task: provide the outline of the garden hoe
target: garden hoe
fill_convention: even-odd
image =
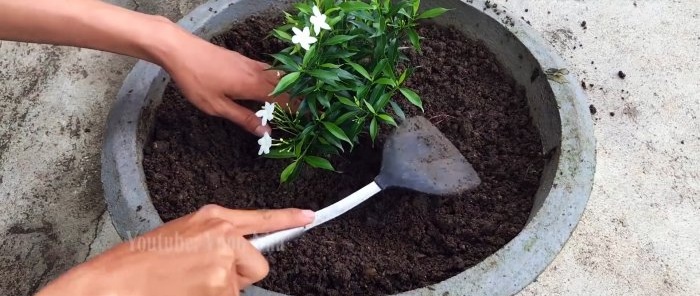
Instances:
[[[249,241],[260,251],[269,251],[287,241],[299,236],[310,229],[329,221],[348,211],[383,190],[392,187],[398,187],[436,195],[454,195],[477,187],[481,182],[472,166],[452,143],[432,124],[423,117],[413,117],[405,120],[387,140],[384,147],[380,173],[373,182],[345,198],[327,207],[316,212],[315,221],[307,226],[294,228],[271,233],[253,238]]]

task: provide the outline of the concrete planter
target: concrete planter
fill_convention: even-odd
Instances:
[[[534,280],[557,255],[580,219],[591,191],[595,165],[595,146],[591,121],[584,94],[578,87],[578,80],[566,70],[566,65],[529,26],[503,13],[497,14],[483,10],[485,1],[423,0],[423,9],[439,6],[454,9],[436,21],[458,27],[469,37],[483,41],[507,69],[518,84],[525,88],[532,116],[542,138],[545,152],[550,157],[546,164],[529,221],[520,234],[498,251],[477,265],[451,278],[430,287],[407,292],[402,295],[462,295],[510,295],[516,293]],[[148,137],[154,109],[158,106],[169,77],[160,67],[140,61],[128,76],[109,115],[102,157],[102,177],[108,209],[118,233],[125,239],[147,232],[163,223],[150,199],[142,167],[142,148]],[[260,0],[212,0],[196,9],[180,21],[180,25],[200,36],[209,38],[229,28],[231,24],[248,16],[272,8],[281,9],[288,6],[289,1]],[[273,295],[277,294],[252,286],[245,295]],[[501,24],[506,18],[508,25]]]

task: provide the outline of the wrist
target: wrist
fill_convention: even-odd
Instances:
[[[196,42],[203,41],[196,36],[186,31],[176,24],[163,17],[154,16],[154,25],[150,27],[150,32],[145,33],[141,43],[147,56],[147,60],[160,66],[169,72],[173,69],[178,67],[182,50]]]
[[[144,54],[143,59],[158,65],[165,67],[165,65],[170,58],[172,51],[184,36],[181,28],[176,24],[164,17],[158,16],[149,16],[149,25],[145,26],[138,38],[137,44]]]

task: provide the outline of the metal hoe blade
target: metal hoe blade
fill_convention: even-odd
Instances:
[[[472,189],[479,185],[481,181],[473,167],[453,144],[431,123],[426,118],[418,116],[406,119],[387,141],[384,148],[381,172],[375,179],[381,188],[395,187],[405,188],[431,194],[445,195],[456,194]]]

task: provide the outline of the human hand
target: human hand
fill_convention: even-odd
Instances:
[[[240,290],[264,278],[270,270],[267,261],[243,236],[248,234],[263,233],[307,225],[313,221],[314,212],[295,209],[256,211],[233,210],[209,204],[194,213],[172,221],[144,235],[125,242],[64,274],[41,291],[37,296],[72,295],[148,296],[209,295],[239,295]]]
[[[254,100],[264,102],[275,102],[283,106],[289,102],[289,98],[286,94],[274,98],[270,96],[283,74],[281,71],[269,70],[270,65],[250,59],[236,52],[212,44],[186,32],[180,30],[172,35],[172,46],[161,60],[161,64],[168,72],[190,102],[207,114],[225,118],[237,124],[249,132],[261,136],[266,132],[271,133],[270,125],[262,126],[261,119],[255,116],[254,112],[238,104],[233,100]]]
[[[261,126],[261,120],[251,111],[233,102],[242,99],[275,102],[285,106],[289,98],[285,95],[274,98],[268,96],[274,89],[282,73],[275,71],[265,71],[268,65],[247,58],[237,53],[212,44],[190,33],[166,18],[132,11],[103,1],[75,0],[69,5],[59,1],[46,0],[26,1],[0,1],[0,40],[7,40],[75,46],[112,52],[131,56],[158,64],[168,71],[190,102],[207,114],[225,118],[236,123],[248,131],[260,136],[270,131],[270,126]],[[88,21],[86,14],[91,16]]]

